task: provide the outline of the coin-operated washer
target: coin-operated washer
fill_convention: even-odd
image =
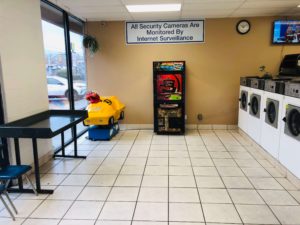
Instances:
[[[100,97],[98,93],[93,91],[86,94],[86,100],[90,103],[87,107],[88,114],[88,118],[83,121],[84,126],[89,126],[88,131],[88,138],[91,140],[109,140],[118,133],[119,129],[119,120],[124,119],[124,115],[125,105],[119,101],[116,96]]]

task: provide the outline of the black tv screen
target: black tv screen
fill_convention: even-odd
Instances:
[[[300,21],[293,21],[275,20],[273,26],[273,35],[272,40],[273,44],[300,44]]]

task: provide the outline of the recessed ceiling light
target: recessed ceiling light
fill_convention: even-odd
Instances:
[[[140,12],[169,12],[180,11],[181,9],[181,4],[147,4],[143,5],[126,5],[126,9],[127,8],[129,12],[135,12],[133,13]]]

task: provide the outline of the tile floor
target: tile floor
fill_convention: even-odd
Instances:
[[[3,206],[0,214],[0,225],[7,225],[21,224],[26,225],[166,225],[200,225],[265,224],[272,225],[279,224],[300,225],[300,191],[287,180],[253,147],[249,141],[243,137],[236,131],[188,131],[185,136],[158,136],[147,130],[129,130],[122,132],[110,142],[93,142],[81,137],[79,141],[80,154],[88,156],[86,160],[62,159],[53,160],[42,167],[42,185],[55,189],[54,195],[43,195],[35,196],[31,194],[11,195],[19,211],[17,222],[12,222]],[[72,151],[70,146],[68,151]]]

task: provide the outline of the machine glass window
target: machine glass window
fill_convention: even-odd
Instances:
[[[251,100],[251,109],[254,115],[258,115],[257,114],[259,111],[259,104],[258,100],[256,96],[254,96]]]
[[[287,122],[288,128],[292,135],[297,136],[300,134],[300,112],[298,110],[294,109],[290,111],[287,118]]]
[[[276,118],[276,108],[274,102],[270,102],[267,107],[267,112],[268,120],[271,121],[269,122],[273,124],[275,122]]]
[[[246,93],[243,92],[242,94],[241,101],[242,107],[244,110],[247,106],[247,98]]]

